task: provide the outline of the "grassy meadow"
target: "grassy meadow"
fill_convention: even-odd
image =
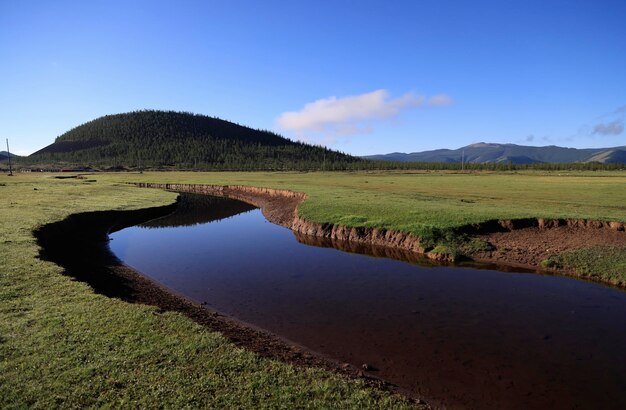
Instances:
[[[171,203],[176,195],[158,190],[139,189],[109,181],[87,182],[73,179],[56,180],[48,176],[19,174],[13,177],[0,176],[0,408],[106,407],[151,408],[171,407],[178,408],[407,408],[410,404],[401,397],[369,388],[359,381],[349,380],[319,369],[304,369],[261,357],[236,347],[219,334],[210,332],[180,314],[159,312],[153,307],[131,304],[93,293],[89,286],[62,275],[61,267],[37,259],[38,249],[31,231],[42,224],[62,219],[72,213],[92,210],[133,209]]]
[[[0,408],[32,408],[101,406],[126,407],[162,407],[401,408],[409,405],[404,399],[318,369],[304,369],[264,358],[238,348],[218,334],[210,332],[185,317],[172,313],[158,314],[154,307],[130,304],[93,293],[89,286],[61,275],[62,268],[37,259],[38,249],[31,231],[37,227],[77,212],[114,209],[135,209],[172,203],[175,193],[131,187],[127,182],[237,184],[289,189],[307,193],[309,199],[300,206],[300,214],[313,221],[338,223],[356,227],[385,227],[423,235],[485,220],[533,217],[626,220],[626,172],[554,173],[428,173],[422,172],[294,173],[145,173],[93,174],[84,179],[54,179],[51,175],[19,174],[13,177],[0,176],[0,372]],[[565,264],[586,258],[572,257],[558,261]],[[614,250],[623,261],[624,250]]]
[[[551,173],[543,172],[508,173],[396,172],[278,173],[180,173],[109,174],[98,177],[104,181],[127,182],[238,184],[288,189],[307,193],[308,199],[299,208],[301,215],[315,222],[330,222],[359,227],[379,227],[400,230],[420,235],[432,228],[446,229],[493,219],[508,219],[532,217],[559,218],[581,218],[626,221],[626,172]]]

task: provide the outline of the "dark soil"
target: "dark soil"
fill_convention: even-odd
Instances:
[[[626,247],[626,232],[605,228],[560,226],[547,228],[532,227],[502,232],[494,232],[477,236],[493,245],[494,251],[482,252],[471,255],[477,260],[540,269],[541,262],[551,256],[565,251],[592,247],[600,245],[622,247]],[[571,272],[559,272],[568,274]]]

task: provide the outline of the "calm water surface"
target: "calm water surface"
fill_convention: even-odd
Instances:
[[[118,258],[162,284],[198,302],[206,302],[210,308],[265,329],[338,360],[360,366],[365,362],[377,369],[373,373],[423,397],[436,406],[462,408],[626,408],[626,293],[609,287],[563,277],[456,267],[430,267],[384,258],[377,258],[299,243],[290,230],[267,222],[259,210],[235,200],[186,195],[177,214],[111,234],[110,248]]]

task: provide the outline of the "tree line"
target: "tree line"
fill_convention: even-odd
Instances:
[[[170,169],[206,171],[229,170],[251,171],[256,170],[452,170],[502,171],[513,170],[609,170],[624,169],[625,165],[618,163],[607,164],[594,162],[565,164],[550,163],[515,164],[510,163],[411,162],[368,160],[319,146],[290,140],[270,131],[254,129],[213,117],[184,112],[145,110],[104,116],[76,127],[57,138],[54,143],[28,157],[14,160],[22,166],[48,165],[47,168],[56,167],[108,169]]]

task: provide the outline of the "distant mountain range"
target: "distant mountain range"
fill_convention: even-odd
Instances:
[[[9,155],[10,155],[11,158],[14,158],[19,157],[11,152],[10,154],[6,151],[0,151],[0,160],[5,160],[9,158]]]
[[[409,153],[395,153],[365,156],[364,159],[409,162],[437,162],[450,163],[463,161],[467,163],[505,163],[520,164],[543,163],[564,163],[587,162],[612,163],[626,163],[626,146],[610,148],[596,148],[586,149],[566,148],[552,145],[540,147],[511,144],[487,143],[482,142],[463,147],[454,150],[446,149]]]

